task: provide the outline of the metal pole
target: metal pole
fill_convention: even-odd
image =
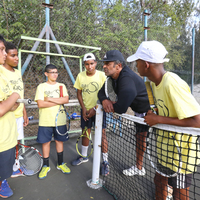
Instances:
[[[145,10],[144,13],[144,41],[147,41],[147,19],[148,21],[147,16],[147,10]]]
[[[102,187],[102,181],[99,177],[100,169],[101,149],[102,131],[103,118],[103,114],[102,105],[99,103],[97,103],[96,117],[95,128],[94,148],[93,162],[92,179],[88,181],[87,180],[87,184],[90,188],[95,189],[97,189],[101,187]]]
[[[75,80],[72,73],[71,72],[71,71],[64,57],[61,57],[61,58],[66,69],[68,73],[73,84],[75,83]],[[56,41],[55,35],[54,34],[50,26],[49,29],[51,36],[52,40]],[[59,54],[63,54],[61,49],[59,45],[55,43],[56,48]]]
[[[26,59],[26,60],[23,65],[22,68],[21,72],[22,76],[23,76],[23,75],[31,60],[33,56],[33,54],[29,54]],[[39,39],[43,38],[43,37],[45,33],[46,28],[45,25],[38,37]],[[31,50],[32,51],[36,51],[37,48],[40,42],[41,41],[36,41],[34,44],[34,45]]]
[[[48,7],[45,8],[46,20],[46,39],[49,40],[50,38],[49,30],[50,24],[50,12]],[[49,53],[50,51],[50,43],[46,43],[46,52]],[[50,64],[50,56],[46,56],[46,65]],[[45,0],[45,3],[48,4],[49,4],[49,0]]]
[[[147,31],[148,27],[147,26],[147,19],[148,21],[147,16],[148,14],[146,9],[144,12],[144,41],[147,41]],[[144,82],[146,82],[146,77],[144,77]]]
[[[80,72],[82,72],[82,58],[79,58],[79,60]]]
[[[192,66],[191,81],[191,92],[193,95],[193,91],[194,79],[194,64],[195,50],[195,28],[193,28],[192,31]]]
[[[18,58],[19,60],[18,65],[18,69],[20,72],[21,74],[21,47],[19,47],[18,52]]]

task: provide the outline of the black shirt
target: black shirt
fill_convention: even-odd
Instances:
[[[121,71],[117,80],[112,79],[113,81],[113,85],[115,85],[114,89],[116,93],[118,98],[117,102],[114,105],[113,103],[114,111],[120,114],[124,113],[127,111],[128,107],[131,107],[133,111],[140,113],[148,112],[146,111],[150,110],[150,107],[148,97],[145,85],[143,79],[135,73],[128,67],[126,65]],[[104,84],[98,93],[98,97],[101,103],[102,103],[103,100],[108,99],[105,94],[105,84]]]

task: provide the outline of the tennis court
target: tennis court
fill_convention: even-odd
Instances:
[[[64,162],[67,162],[71,170],[70,174],[64,174],[56,169],[57,156],[54,142],[51,143],[50,162],[51,171],[49,172],[47,177],[43,180],[38,179],[37,175],[26,177],[9,178],[8,181],[15,194],[10,199],[16,200],[20,199],[31,200],[60,200],[64,199],[75,200],[79,199],[86,200],[94,199],[99,200],[104,199],[109,200],[113,199],[122,200],[154,200],[155,196],[155,188],[154,179],[155,171],[150,162],[147,152],[145,150],[143,165],[145,168],[146,172],[145,176],[125,176],[122,171],[130,167],[136,163],[136,150],[135,123],[132,119],[128,119],[122,115],[118,115],[112,114],[110,119],[107,120],[107,129],[106,133],[108,142],[108,158],[110,169],[109,176],[99,178],[103,179],[103,187],[99,189],[92,189],[85,183],[92,178],[93,154],[88,162],[79,166],[73,166],[69,163],[77,156],[75,145],[78,136],[71,136],[69,141],[66,142],[64,146]],[[197,170],[193,175],[190,190],[190,199],[200,199],[200,181],[199,177],[200,173],[200,168],[198,164],[196,164]],[[42,153],[40,144],[32,144]],[[199,135],[198,137],[197,143],[199,146]]]
[[[67,163],[71,170],[71,174],[64,174],[60,171],[56,169],[56,164],[57,158],[55,146],[55,142],[51,142],[50,163],[51,170],[45,179],[41,180],[38,179],[37,175],[32,176],[28,177],[23,177],[9,178],[8,182],[14,193],[14,195],[8,199],[13,200],[64,200],[62,199],[69,200],[93,200],[113,200],[113,197],[103,188],[95,190],[88,187],[86,182],[92,178],[92,155],[89,162],[83,164],[79,166],[71,166],[71,161],[76,158],[77,154],[75,149],[76,137],[71,137],[64,145],[64,161]],[[32,145],[37,148],[42,153],[41,145],[36,143],[37,144]]]

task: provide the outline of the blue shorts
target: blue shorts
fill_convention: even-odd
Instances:
[[[0,152],[0,181],[4,181],[3,180],[8,178],[12,175],[13,171],[13,166],[15,162],[15,147],[12,148],[6,151]]]
[[[82,116],[82,108],[81,110],[81,127],[83,130],[86,126],[89,130],[92,126],[95,126],[95,119],[96,115],[92,116],[94,117],[89,118],[89,120],[85,121]],[[107,113],[103,112],[103,120],[102,129],[105,129],[106,127],[106,114]]]
[[[69,139],[68,134],[68,132],[66,135],[62,136],[57,133],[56,128],[57,127],[49,127],[39,126],[38,130],[37,141],[39,143],[46,143],[52,140],[52,136],[54,136],[54,140],[61,141],[65,142],[66,141]],[[64,126],[59,126],[59,130],[61,133],[65,133],[67,130],[66,125],[62,125]]]

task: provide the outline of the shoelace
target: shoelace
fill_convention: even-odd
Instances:
[[[47,168],[48,167],[44,167],[43,169],[42,167],[42,173],[44,173]]]
[[[67,168],[68,168],[65,162],[64,164],[60,165]]]

